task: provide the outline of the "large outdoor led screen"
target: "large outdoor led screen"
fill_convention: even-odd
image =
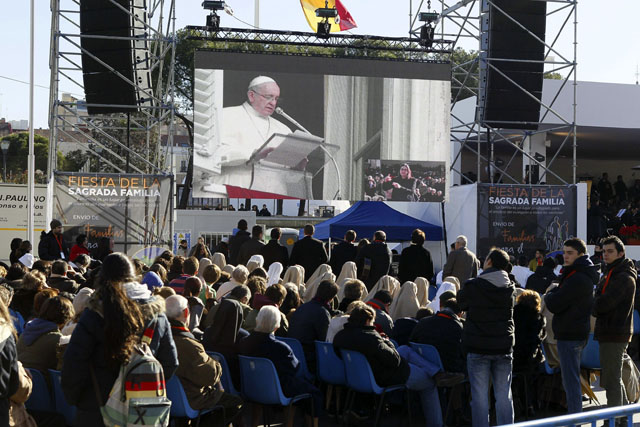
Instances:
[[[365,194],[363,176],[371,159],[386,161],[443,162],[447,165],[449,157],[450,68],[449,64],[364,59],[312,57],[206,51],[197,51],[195,61],[194,102],[194,166],[193,197],[232,198],[289,198],[319,200],[361,200]]]

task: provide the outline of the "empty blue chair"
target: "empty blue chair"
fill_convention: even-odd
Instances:
[[[166,384],[167,388],[167,397],[171,402],[170,417],[196,419],[196,426],[199,425],[201,415],[208,413],[215,409],[221,408],[223,407],[216,407],[209,409],[199,411],[192,408],[189,404],[186,394],[180,381],[176,375],[173,375]]]
[[[291,349],[298,360],[300,364],[300,370],[299,374],[303,376],[306,380],[313,381],[315,376],[309,371],[304,352],[301,342],[295,338],[281,337],[276,336],[276,339],[287,344]]]
[[[224,356],[221,353],[210,351],[205,352],[211,357],[217,360],[221,364],[222,370],[222,375],[220,380],[223,387],[225,391],[236,396],[240,396],[240,392],[234,387],[229,367]]]
[[[427,360],[440,368],[441,371],[444,371],[444,367],[442,362],[438,350],[434,346],[427,344],[422,344],[411,342],[410,347],[419,354],[426,360]]]
[[[346,379],[344,362],[336,354],[332,343],[319,341],[315,341],[316,353],[317,376],[323,382],[334,385],[346,385]]]
[[[50,368],[49,373],[53,387],[54,394],[55,410],[58,413],[64,416],[67,425],[72,425],[76,415],[76,407],[68,404],[65,399],[64,394],[62,390],[61,383],[61,372],[56,370],[51,370]]]
[[[44,376],[40,370],[27,368],[32,378],[32,392],[29,398],[25,403],[26,408],[30,411],[55,412],[55,404]]]
[[[640,315],[637,310],[634,309],[633,312],[633,334],[640,334]]]
[[[599,355],[599,343],[594,340],[594,335],[589,333],[587,344],[583,350],[582,350],[580,366],[585,369],[592,370],[597,370],[601,369]]]
[[[398,349],[399,347],[399,345],[397,341],[391,338],[389,338],[389,340],[393,345],[396,348],[394,349]]]
[[[377,384],[368,361],[364,355],[359,352],[341,349],[342,358],[344,362],[347,384],[350,389],[347,401],[346,412],[350,409],[354,399],[355,395],[354,391],[362,393],[373,394],[380,396],[376,412],[376,416],[374,426],[377,426],[380,418],[382,408],[384,405],[384,398],[386,393],[394,391],[402,391],[407,390],[405,384],[401,384],[385,387],[381,387]],[[406,399],[409,416],[409,425],[411,425],[411,418],[410,399],[408,395]]]
[[[245,399],[252,402],[264,405],[270,405],[289,406],[296,402],[306,399],[311,399],[313,395],[306,393],[291,397],[286,397],[283,393],[277,372],[274,365],[269,359],[243,356],[239,356],[239,361],[241,377],[241,388]],[[311,406],[313,412],[313,402]]]

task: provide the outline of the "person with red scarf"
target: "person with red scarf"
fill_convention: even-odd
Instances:
[[[87,245],[88,241],[86,234],[81,234],[76,237],[76,244],[71,248],[70,257],[69,257],[71,262],[74,262],[78,255],[82,254],[91,255]]]
[[[51,229],[49,233],[42,232],[38,248],[38,255],[41,260],[53,261],[60,259],[69,260],[69,251],[67,243],[64,241],[62,233],[63,231],[62,223],[57,219],[53,219],[50,223],[50,227]]]

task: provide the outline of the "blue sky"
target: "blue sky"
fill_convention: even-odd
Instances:
[[[613,2],[583,1],[578,6],[578,80],[618,83],[636,83],[636,68],[640,61],[640,27],[637,23],[637,18],[640,14],[640,2],[632,0],[617,0]],[[0,39],[4,40],[0,65],[0,116],[11,120],[28,119],[28,85],[8,79],[28,81],[29,71],[29,0],[13,0],[10,7],[4,6],[0,32]],[[384,1],[380,0],[342,0],[359,26],[352,33],[394,36],[406,36],[409,28],[409,0]],[[35,128],[48,127],[49,68],[50,24],[51,15],[48,0],[36,0],[35,83],[46,88],[37,87],[35,93]],[[298,0],[260,0],[260,27],[270,29],[309,31]],[[177,28],[187,25],[204,25],[206,15],[201,6],[202,0],[177,0]],[[227,0],[227,4],[233,9],[235,16],[244,21],[253,23],[254,13],[254,0]],[[222,14],[222,25],[232,27],[247,27],[227,14]],[[570,53],[572,38],[558,41],[563,53]],[[62,90],[78,94],[79,89],[68,83]],[[558,19],[549,21],[549,27],[558,28]],[[70,5],[69,0],[60,0],[65,4]],[[414,10],[420,2],[414,0]],[[476,48],[473,44],[466,48]]]

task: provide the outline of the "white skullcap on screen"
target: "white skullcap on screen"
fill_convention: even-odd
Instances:
[[[248,88],[250,89],[266,83],[277,83],[272,78],[265,76],[258,76],[253,79],[249,84]]]

